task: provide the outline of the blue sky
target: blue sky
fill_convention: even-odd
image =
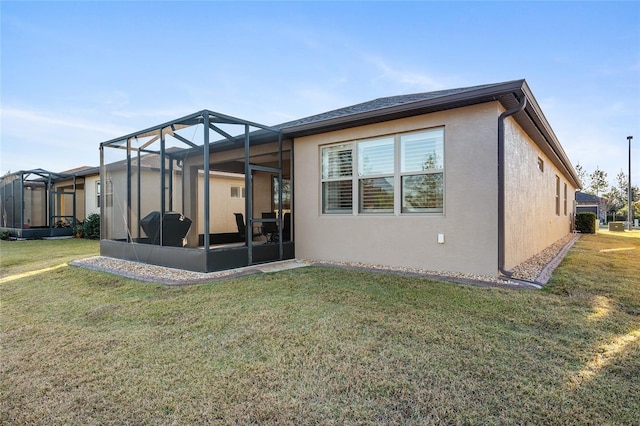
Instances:
[[[1,23],[1,95],[0,174],[39,167],[58,172],[83,165],[98,166],[100,142],[195,112],[204,108],[270,125],[381,97],[506,81],[525,78],[573,164],[579,163],[590,172],[598,166],[607,173],[611,182],[620,170],[628,171],[628,135],[633,135],[632,182],[640,185],[640,2],[137,2],[18,2],[0,1]]]

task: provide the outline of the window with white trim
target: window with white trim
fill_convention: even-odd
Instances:
[[[394,213],[394,198],[395,142],[393,137],[384,138],[357,142],[359,208],[360,213]]]
[[[353,193],[353,148],[352,144],[341,144],[322,148],[322,213],[352,213],[353,203],[352,197]]]
[[[230,197],[233,198],[245,198],[245,187],[243,186],[231,186],[230,189]]]
[[[353,213],[353,206],[357,205],[357,212],[362,214],[379,213],[442,213],[444,204],[444,128],[427,130],[321,147],[322,167],[321,181],[322,187],[322,214],[340,213]]]
[[[443,174],[444,170],[443,141],[443,129],[429,131],[404,135],[400,136],[401,161],[402,213],[419,212],[430,212],[441,213],[443,209]]]
[[[568,198],[568,188],[567,183],[564,183],[564,216],[567,216],[568,210],[567,202]]]

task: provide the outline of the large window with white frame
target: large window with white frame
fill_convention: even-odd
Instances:
[[[321,147],[322,167],[321,179],[322,183],[322,213],[327,214],[343,213],[353,214],[355,205],[359,214],[382,213],[443,213],[444,202],[444,128],[437,128],[420,131]]]

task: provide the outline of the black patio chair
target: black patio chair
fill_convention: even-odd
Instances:
[[[244,217],[242,213],[234,213],[235,218],[238,231],[238,232],[243,240],[244,239],[246,234],[246,225],[244,219]],[[260,233],[252,233],[252,239],[263,234]]]
[[[282,235],[283,241],[290,241],[291,239],[291,213],[287,212],[288,213],[284,213],[283,220],[283,224]]]
[[[278,242],[278,226],[276,222],[262,222],[262,234],[267,238],[267,242],[275,243]],[[276,219],[276,212],[262,212],[262,219]]]

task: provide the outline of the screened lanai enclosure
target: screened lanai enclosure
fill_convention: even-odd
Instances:
[[[70,236],[74,234],[73,228],[76,224],[76,179],[74,175],[56,173],[41,169],[34,169],[7,174],[0,179],[0,231],[7,232],[12,236],[20,238],[38,238],[62,236]],[[55,188],[55,182],[63,180],[69,184],[65,187]]]
[[[106,142],[101,143],[101,255],[195,271],[210,272],[293,258],[294,252],[292,217],[292,144],[276,129],[226,115],[206,110]]]

